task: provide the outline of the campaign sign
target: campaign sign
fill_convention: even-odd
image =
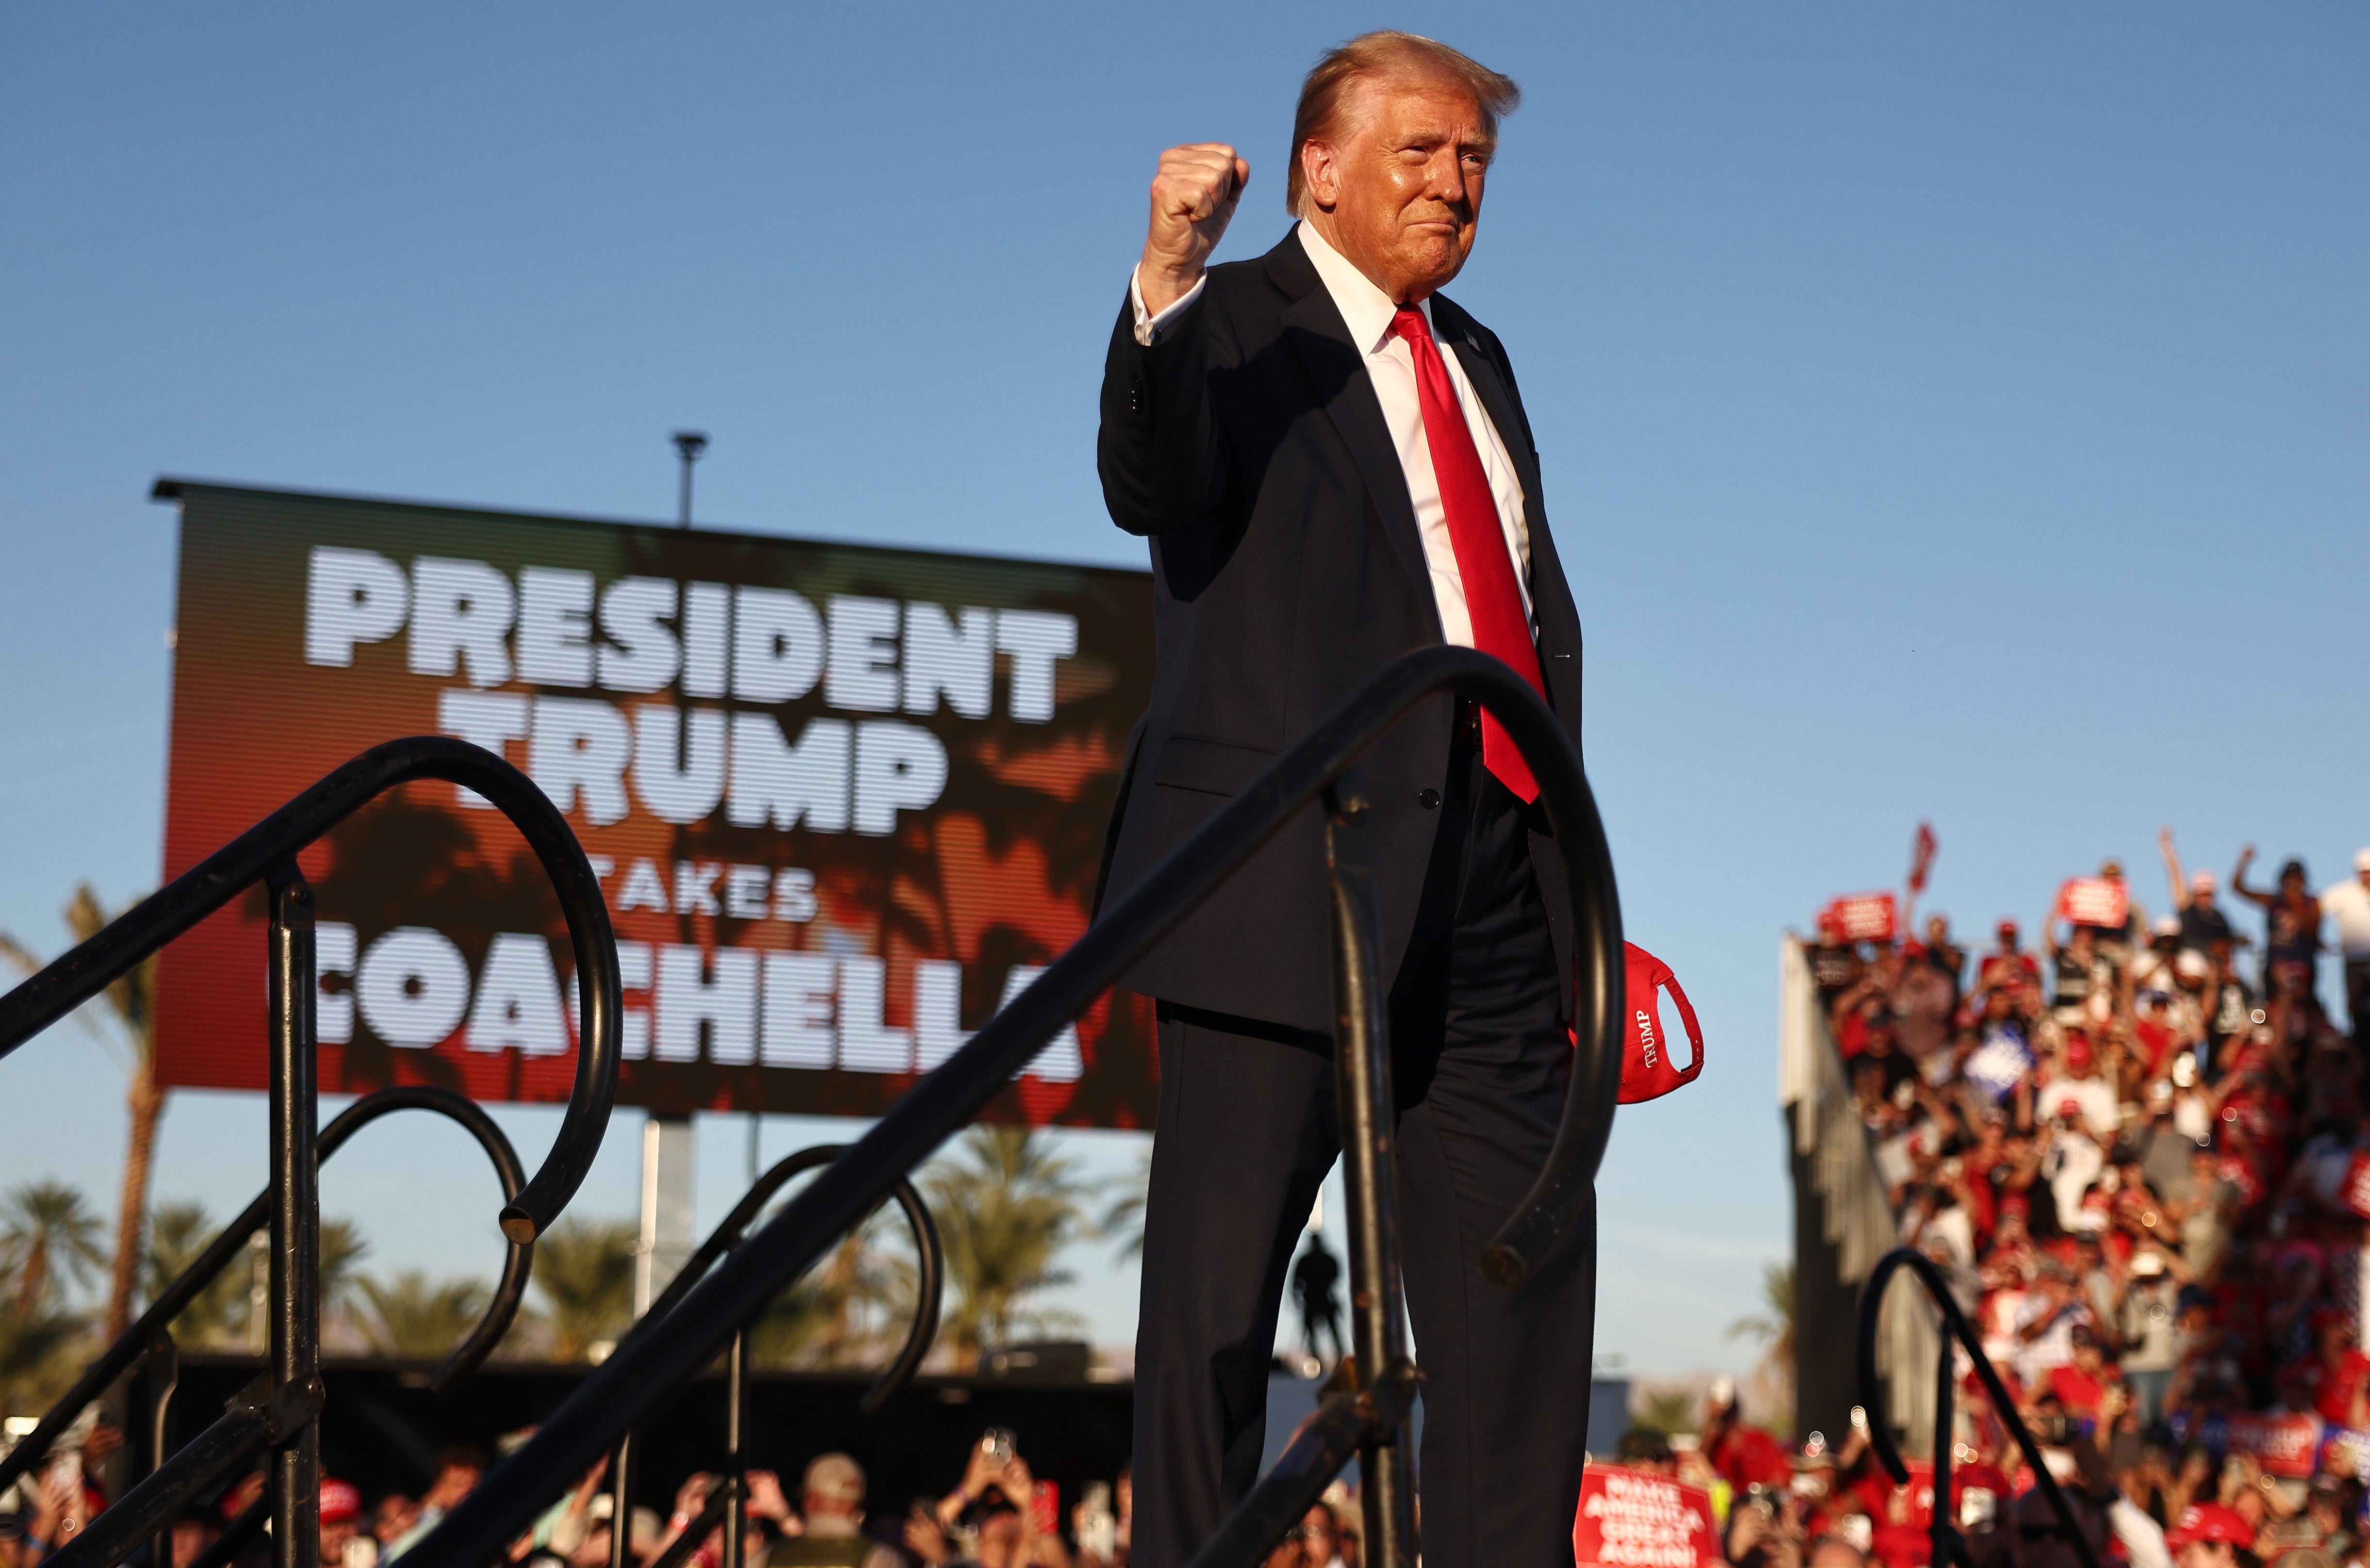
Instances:
[[[2311,1476],[2320,1457],[2325,1422],[2313,1413],[2252,1412],[2213,1413],[2197,1422],[2183,1412],[2177,1412],[2168,1422],[2177,1441],[2195,1439],[2217,1453],[2236,1452],[2254,1457],[2268,1474],[2299,1478]]]
[[[1907,1510],[1904,1523],[1921,1531],[1931,1529],[1935,1499],[1934,1468],[1932,1460],[1904,1460],[1909,1478],[1905,1484],[1895,1491],[1896,1495],[1905,1492]]]
[[[1621,1467],[1593,1465],[1584,1467],[1581,1498],[1573,1530],[1575,1568],[1708,1568],[1724,1561],[1708,1493],[1670,1479]]]
[[[592,860],[615,921],[626,995],[620,1101],[656,1108],[879,1114],[1084,932],[1129,730],[1145,706],[1152,671],[1149,577],[1140,572],[167,482],[183,513],[164,874],[174,877],[372,744],[420,732],[457,736],[509,758],[565,813]],[[320,1086],[330,1094],[432,1081],[484,1101],[564,1101],[572,1080],[577,1001],[565,924],[539,866],[508,821],[470,791],[427,780],[380,796],[303,855],[318,908]],[[158,1078],[169,1085],[261,1090],[265,1083],[265,903],[259,888],[164,951],[157,1007]],[[990,1113],[1033,1123],[1149,1126],[1156,1097],[1149,1003],[1121,993],[1099,998],[1035,1059]]]
[[[1820,918],[1822,928],[1831,929],[1844,941],[1886,941],[1895,940],[1898,928],[1897,903],[1892,892],[1882,892],[1855,895],[1843,895],[1833,899]]]
[[[2128,887],[2123,880],[2093,877],[2070,879],[2063,884],[2058,900],[2058,914],[2077,924],[2119,930],[2128,925]]]
[[[2319,1416],[2308,1413],[2232,1412],[2228,1417],[2228,1443],[2233,1449],[2255,1457],[2269,1474],[2289,1477],[2310,1477],[2315,1471],[2324,1424]]]

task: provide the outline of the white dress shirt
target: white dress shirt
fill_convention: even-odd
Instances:
[[[1474,646],[1469,613],[1423,426],[1411,349],[1392,329],[1398,306],[1385,293],[1304,222],[1296,232],[1363,358],[1406,479],[1446,643],[1467,647]],[[1501,438],[1478,398],[1454,350],[1444,345],[1440,353],[1489,479],[1528,623],[1537,635],[1530,585],[1527,526],[1522,486]],[[1206,283],[1206,274],[1188,294],[1156,316],[1149,314],[1133,274],[1130,285],[1138,343],[1149,346],[1197,299]],[[1432,318],[1429,299],[1417,306],[1429,329]]]

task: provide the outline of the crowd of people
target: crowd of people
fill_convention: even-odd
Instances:
[[[915,1500],[903,1514],[868,1514],[868,1479],[859,1463],[846,1453],[822,1453],[805,1465],[794,1495],[772,1470],[747,1471],[742,1562],[750,1568],[1123,1568],[1129,1560],[1133,1496],[1125,1470],[1110,1483],[1092,1482],[1066,1511],[1051,1486],[1035,1479],[1011,1432],[990,1428],[972,1447],[960,1482],[941,1497]],[[491,1461],[482,1449],[459,1445],[438,1455],[432,1481],[416,1495],[397,1492],[368,1499],[348,1482],[326,1476],[319,1492],[321,1568],[395,1568],[486,1476]],[[121,1444],[121,1435],[101,1422],[64,1464],[54,1460],[0,1501],[0,1568],[34,1568],[70,1541],[109,1501],[95,1473],[97,1461]],[[518,1568],[609,1568],[617,1517],[604,1458],[512,1544],[508,1560]],[[723,1528],[708,1509],[723,1478],[703,1471],[682,1481],[667,1516],[644,1505],[627,1510],[626,1562],[643,1568],[668,1557],[695,1568],[722,1568]],[[261,1536],[237,1539],[238,1521],[264,1493],[264,1473],[259,1469],[205,1506],[188,1510],[169,1529],[170,1568],[261,1568],[270,1558]],[[1353,1493],[1338,1482],[1267,1560],[1267,1568],[1359,1568],[1360,1512]],[[503,1439],[505,1449],[531,1435],[531,1428]]]
[[[1906,1242],[1937,1264],[2104,1556],[2157,1568],[2178,1556],[2184,1568],[2323,1568],[2364,1562],[2364,1482],[2370,1479],[2370,1358],[2361,1348],[2370,1167],[2362,1105],[2370,1057],[2370,849],[2356,858],[2354,875],[2315,894],[2303,863],[2288,861],[2270,888],[2250,884],[2253,851],[2242,855],[2228,889],[2264,915],[2260,946],[2233,926],[2212,872],[2184,872],[2170,833],[2160,836],[2171,907],[2152,921],[2116,860],[2062,896],[2036,933],[2003,919],[1989,950],[1971,956],[1937,915],[1916,940],[1857,941],[1831,925],[1807,951],[1855,1103]],[[1864,1428],[1789,1452],[1716,1398],[1699,1446],[1636,1437],[1645,1461],[1718,1487],[1730,1557],[1743,1568],[1844,1568],[1872,1557],[1898,1568],[1928,1561],[1920,1503],[1877,1470]],[[2049,1555],[2057,1523],[1969,1366],[1962,1368],[1952,1508],[1986,1543],[2020,1562]],[[2325,1001],[2343,996],[2350,1035]]]
[[[2347,879],[2315,894],[2303,864],[2290,860],[2271,887],[2250,885],[2251,850],[2239,860],[2228,891],[2263,911],[2260,945],[2233,926],[2211,872],[2185,873],[2169,833],[2161,838],[2171,907],[2153,921],[2112,859],[2087,885],[2111,897],[2059,901],[2035,933],[2001,920],[1987,951],[1970,955],[1938,915],[1911,940],[1858,940],[1828,925],[1806,952],[1900,1235],[1941,1270],[2100,1559],[2148,1568],[2370,1568],[2370,1357],[2362,1347],[2370,1194],[2370,849]],[[1127,1562],[1133,1499],[1125,1472],[1069,1503],[1036,1480],[1009,1431],[982,1435],[951,1491],[889,1515],[867,1514],[867,1476],[845,1453],[812,1458],[794,1495],[772,1471],[747,1474],[742,1561],[753,1568],[834,1563],[849,1568],[1117,1568]],[[1713,1500],[1722,1551],[1737,1568],[1925,1568],[1931,1492],[1894,1486],[1876,1465],[1862,1413],[1836,1443],[1815,1432],[1795,1446],[1741,1421],[1734,1387],[1720,1383],[1696,1435],[1628,1435],[1618,1462],[1701,1485]],[[2060,1521],[1969,1365],[1962,1367],[1950,1510],[1978,1568],[2071,1568]],[[452,1448],[424,1491],[369,1498],[334,1478],[320,1492],[323,1568],[394,1568],[488,1473],[486,1454]],[[106,1505],[91,1468],[120,1438],[103,1424],[0,1502],[0,1568],[37,1568]],[[606,1568],[619,1522],[603,1463],[546,1511],[509,1553],[520,1568]],[[670,1514],[626,1509],[628,1562],[721,1568],[724,1542],[709,1504],[722,1479],[702,1472],[682,1482]],[[1339,1483],[1269,1558],[1269,1568],[1358,1568],[1360,1513]],[[170,1568],[199,1568],[262,1490],[260,1471],[172,1526]],[[2341,995],[2350,1033],[2324,1000]],[[250,1568],[251,1544],[223,1567]]]

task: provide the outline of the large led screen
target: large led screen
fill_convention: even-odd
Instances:
[[[165,874],[178,875],[356,752],[394,736],[441,732],[501,753],[563,810],[599,872],[617,931],[628,1009],[620,1101],[655,1108],[877,1114],[1083,932],[1128,732],[1151,681],[1148,576],[1139,572],[166,481],[182,516]],[[319,909],[321,1087],[334,1093],[425,1080],[490,1101],[564,1101],[573,1070],[575,992],[564,923],[536,862],[502,816],[449,783],[419,783],[391,793],[348,820],[303,858]],[[259,889],[166,951],[158,1005],[159,1076],[173,1086],[264,1087],[265,918]],[[1037,1056],[993,1113],[1039,1124],[1149,1126],[1155,1092],[1149,1003],[1113,992]]]

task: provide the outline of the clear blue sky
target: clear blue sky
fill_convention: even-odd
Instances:
[[[1749,1361],[1721,1332],[1788,1244],[1788,1194],[1773,1093],[1777,940],[1830,893],[1896,882],[1920,816],[1941,836],[1934,900],[1968,927],[2038,913],[2058,879],[2120,852],[2158,909],[2155,829],[2221,870],[2249,839],[2330,880],[2370,835],[2363,717],[2370,369],[2370,11],[2344,6],[1243,6],[1184,9],[477,6],[0,7],[0,925],[47,945],[75,879],[122,899],[153,884],[159,855],[174,525],[143,497],[156,472],[607,515],[669,515],[673,428],[708,430],[700,514],[730,527],[1140,564],[1141,548],[1107,524],[1091,470],[1095,387],[1158,147],[1181,139],[1236,140],[1255,173],[1225,256],[1252,255],[1283,232],[1280,173],[1296,78],[1326,43],[1378,24],[1440,35],[1522,81],[1472,265],[1453,292],[1509,343],[1544,454],[1549,511],[1589,632],[1586,736],[1635,937],[1676,964],[1711,1031],[1711,1070],[1674,1100],[1623,1113],[1606,1170],[1602,1350],[1659,1373]],[[328,1205],[362,1219],[385,1262],[490,1270],[492,1205],[470,1156],[391,1124],[330,1170]],[[0,1183],[56,1173],[111,1203],[123,1121],[107,1058],[66,1030],[0,1064]],[[156,1189],[231,1208],[262,1176],[259,1098],[190,1095],[167,1115]],[[1089,1253],[1075,1299],[1106,1340],[1129,1334],[1128,1276]],[[622,1124],[583,1203],[628,1211],[637,1137]],[[719,1212],[742,1160],[737,1135],[708,1138],[701,1209]],[[1080,1141],[1098,1170],[1133,1159],[1106,1137]],[[516,1115],[531,1159],[551,1121]]]

